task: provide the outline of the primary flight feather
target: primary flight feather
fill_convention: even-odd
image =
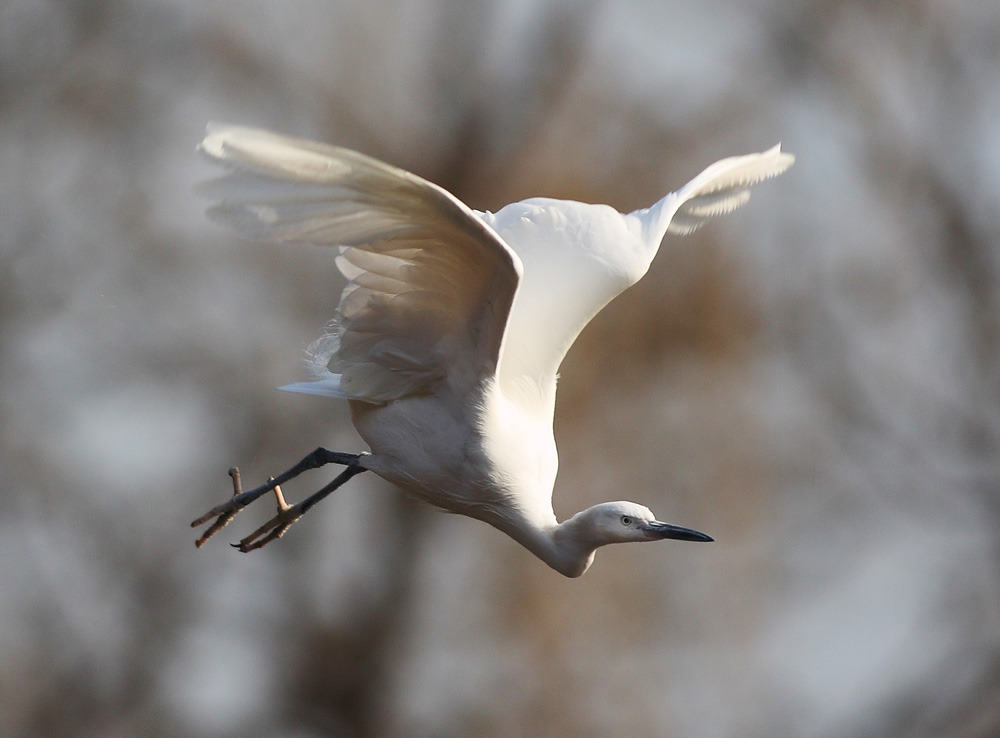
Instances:
[[[346,279],[331,331],[310,346],[310,365],[316,379],[282,389],[348,400],[355,426],[371,453],[347,454],[318,449],[280,476],[245,493],[234,476],[235,496],[192,523],[196,526],[217,517],[198,545],[226,525],[239,510],[273,488],[279,500],[280,514],[238,544],[246,552],[280,537],[306,510],[357,473],[370,470],[428,503],[485,521],[511,536],[563,575],[578,576],[588,569],[597,547],[611,543],[663,539],[712,540],[703,534],[657,521],[647,508],[630,502],[603,502],[558,524],[550,501],[558,463],[552,427],[558,366],[578,334],[602,307],[645,274],[667,231],[683,235],[747,202],[751,185],[784,172],[795,160],[778,146],[761,153],[723,159],[649,208],[622,215],[609,206],[542,198],[513,203],[494,213],[472,210],[444,189],[408,172],[350,150],[243,127],[213,124],[199,149],[228,171],[200,188],[214,202],[209,216],[257,239],[336,247],[336,264]],[[325,488],[294,506],[285,504],[279,485],[305,470],[328,463],[345,464],[345,471]]]

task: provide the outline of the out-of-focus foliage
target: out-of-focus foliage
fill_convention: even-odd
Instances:
[[[862,3],[845,0],[538,2],[369,2],[10,0],[0,5],[0,610],[0,734],[7,736],[700,736],[996,736],[1000,721],[1000,4],[973,0]],[[480,210],[538,194],[606,202],[626,210],[646,206],[720,156],[759,150],[780,140],[800,158],[789,174],[757,190],[748,208],[685,239],[668,238],[649,275],[591,324],[564,365],[556,424],[562,462],[555,503],[560,517],[603,499],[633,498],[668,520],[712,532],[715,545],[662,544],[605,549],[584,579],[566,581],[486,525],[421,508],[373,479],[358,478],[267,550],[244,557],[215,542],[196,553],[188,521],[228,494],[227,466],[238,462],[248,483],[283,468],[317,445],[360,450],[343,405],[272,390],[299,377],[301,351],[330,318],[340,287],[329,252],[245,243],[206,222],[191,184],[211,174],[193,151],[209,118],[251,124],[355,147],[435,180]],[[296,499],[326,479],[317,473],[287,491]],[[233,524],[245,532],[270,513],[263,508]]]

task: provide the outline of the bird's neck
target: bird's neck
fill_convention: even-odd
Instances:
[[[582,519],[577,515],[561,523],[556,523],[554,517],[550,524],[526,525],[523,521],[519,524],[508,527],[501,525],[496,526],[551,567],[565,576],[573,578],[578,577],[586,571],[593,561],[595,552],[599,544],[586,540],[582,528]]]

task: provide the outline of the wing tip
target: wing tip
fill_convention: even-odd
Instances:
[[[235,169],[250,170],[268,177],[318,184],[330,184],[341,180],[352,172],[352,168],[360,160],[365,160],[371,166],[389,167],[357,153],[338,147],[280,134],[265,129],[214,122],[210,122],[206,127],[206,135],[196,149],[215,163]]]
[[[750,187],[780,175],[794,164],[796,158],[793,153],[782,151],[780,142],[770,148],[757,153],[730,157],[718,161],[708,167],[676,193],[680,201],[663,230],[678,235],[686,235],[696,230],[712,218],[732,212],[746,203],[750,198]]]
[[[772,168],[766,178],[776,177],[787,170],[795,163],[796,159],[795,154],[781,150],[782,143],[780,142],[774,146],[762,153],[761,156],[772,159]]]
[[[210,121],[206,126],[206,133],[203,139],[196,147],[196,151],[218,162],[227,158],[227,139],[235,132],[242,128],[232,124],[215,121]]]

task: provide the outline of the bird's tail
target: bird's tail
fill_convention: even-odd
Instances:
[[[305,362],[310,373],[316,378],[312,381],[304,381],[283,386],[278,389],[286,391],[345,399],[357,399],[341,388],[341,375],[330,371],[328,365],[331,357],[339,347],[340,342],[336,324],[331,324],[328,328],[326,334],[312,343],[307,349]]]
[[[342,399],[357,399],[341,391],[340,385],[340,379],[339,375],[331,375],[331,378],[322,380],[299,382],[279,387],[281,390],[299,393],[322,396],[332,397]]]

